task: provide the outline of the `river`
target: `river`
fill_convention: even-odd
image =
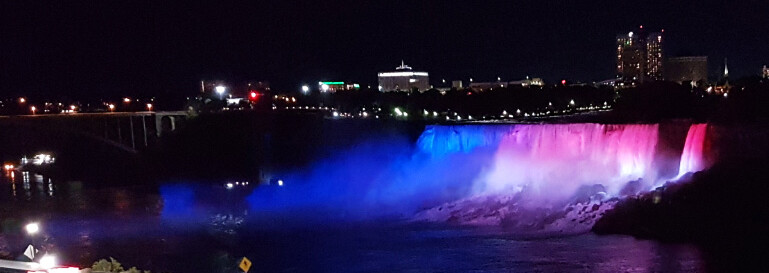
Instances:
[[[165,272],[232,272],[241,257],[247,257],[252,261],[255,272],[624,272],[704,272],[709,265],[700,248],[692,245],[669,244],[623,236],[599,236],[588,233],[574,236],[542,238],[522,238],[498,228],[472,228],[443,225],[416,225],[395,220],[322,222],[314,220],[300,221],[284,216],[269,216],[250,211],[246,199],[252,185],[227,189],[223,183],[162,183],[158,186],[124,187],[99,186],[69,181],[58,181],[39,175],[17,172],[11,177],[5,172],[0,183],[0,204],[3,215],[3,232],[0,236],[0,254],[6,258],[16,258],[27,243],[34,242],[59,255],[65,263],[86,266],[100,258],[114,257],[125,265]],[[40,221],[43,231],[34,238],[23,235],[18,227],[29,221]]]

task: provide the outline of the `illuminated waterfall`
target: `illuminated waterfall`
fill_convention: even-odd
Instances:
[[[487,225],[511,223],[524,229],[583,231],[590,228],[596,219],[613,205],[611,198],[632,195],[649,190],[667,180],[657,169],[679,162],[678,152],[665,140],[684,138],[683,134],[660,136],[660,126],[656,124],[517,124],[441,125],[427,126],[415,145],[404,138],[386,138],[370,139],[336,152],[306,168],[279,175],[286,183],[282,188],[259,187],[249,196],[248,203],[255,211],[274,213],[289,212],[292,217],[360,219],[386,216],[397,217],[418,214],[413,219],[438,222],[447,221]],[[706,166],[703,154],[707,124],[691,125],[680,160],[680,173],[703,170]]]
[[[678,179],[687,173],[700,171],[708,167],[705,159],[704,158],[705,143],[706,139],[708,124],[692,124],[688,132],[684,148],[683,149],[679,166],[679,173],[677,177]]]
[[[613,194],[619,191],[627,182],[641,178],[650,179],[656,174],[651,168],[658,137],[658,125],[553,124],[539,125],[481,125],[437,126],[429,127],[421,139],[419,145],[424,151],[438,155],[453,152],[466,152],[479,147],[491,147],[495,150],[490,169],[478,177],[475,185],[476,193],[491,193],[510,190],[528,189],[548,198],[560,198],[571,195],[582,185],[600,184],[606,187],[608,193]]]

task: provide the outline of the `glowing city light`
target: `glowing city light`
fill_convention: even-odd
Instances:
[[[127,97],[123,99],[123,102],[126,103],[130,103],[131,101],[131,99]]]
[[[35,115],[35,113],[37,109],[35,106],[31,106],[30,109],[33,115],[34,113]]]
[[[216,86],[215,88],[215,92],[220,95],[221,95],[226,92],[226,87],[219,85],[221,86]]]
[[[420,76],[426,76],[430,75],[426,72],[384,72],[377,75],[380,77],[401,77]]]
[[[56,266],[57,261],[55,256],[50,254],[46,254],[40,259],[39,263],[42,269],[49,269]]]
[[[19,102],[21,103],[25,103],[26,101],[26,99],[22,97],[23,98],[19,98]]]
[[[309,86],[305,85],[304,84],[301,88],[302,92],[304,93],[308,93],[309,91]]]
[[[397,107],[393,109],[395,110],[393,111],[397,114],[395,115],[402,116],[403,114],[403,112]]]
[[[26,225],[25,228],[26,232],[30,235],[34,235],[38,233],[40,229],[39,224],[35,222],[34,222]]]
[[[114,111],[115,107],[115,105],[113,104],[109,104],[108,107],[110,111]]]
[[[147,110],[150,111],[152,110],[153,106],[152,104],[148,103],[147,105],[146,103]]]
[[[330,88],[329,85],[325,84],[323,84],[321,85],[321,89],[323,92],[327,92],[329,89]]]

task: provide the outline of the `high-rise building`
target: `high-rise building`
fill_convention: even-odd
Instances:
[[[661,32],[655,32],[649,34],[646,40],[646,75],[649,79],[656,80],[663,80],[663,59],[664,61],[663,52],[663,37]]]
[[[664,63],[663,34],[664,30],[660,32],[647,33],[642,26],[636,31],[618,35],[616,38],[617,51],[616,52],[617,59],[616,60],[617,74],[623,81],[630,82],[642,82],[647,79],[654,80],[663,80]]]
[[[689,83],[693,83],[695,84],[701,81],[707,82],[707,75],[708,71],[707,66],[708,60],[708,56],[688,56],[684,57],[668,58],[665,64],[665,72],[664,76],[666,80],[676,82],[680,84]]]
[[[429,76],[427,72],[418,72],[411,70],[413,69],[402,62],[401,66],[397,67],[395,72],[382,72],[378,74],[379,86],[379,90],[383,92],[394,91],[411,91],[416,90],[422,92],[430,89],[429,80]]]

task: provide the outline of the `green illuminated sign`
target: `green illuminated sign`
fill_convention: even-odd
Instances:
[[[345,83],[343,82],[320,82],[320,84],[331,85],[342,85]]]

